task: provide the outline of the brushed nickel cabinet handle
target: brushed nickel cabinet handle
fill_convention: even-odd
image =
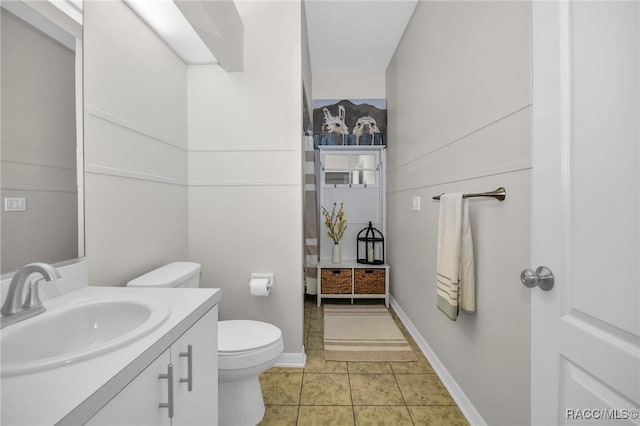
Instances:
[[[187,378],[180,378],[179,381],[181,383],[188,383],[188,391],[191,392],[193,387],[193,355],[192,344],[189,344],[187,348],[187,352],[180,352],[179,355],[181,357],[187,357],[187,365],[188,373]]]
[[[158,379],[168,379],[168,403],[160,403],[159,406],[161,408],[168,408],[168,417],[172,420],[174,413],[174,404],[173,381],[173,363],[169,363],[167,369],[167,374],[160,374]]]

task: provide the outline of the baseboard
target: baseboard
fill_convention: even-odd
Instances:
[[[306,361],[306,355],[303,349],[303,351],[299,353],[282,353],[278,358],[274,367],[304,368]]]
[[[397,301],[391,295],[390,300],[390,304],[427,359],[447,389],[470,424],[480,426],[487,426],[486,422],[454,379],[441,361],[399,305]]]

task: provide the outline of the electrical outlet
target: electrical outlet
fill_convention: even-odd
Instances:
[[[412,201],[412,210],[416,211],[420,211],[421,209],[421,197],[419,196],[413,196]]]
[[[26,211],[26,197],[4,197],[4,211]]]

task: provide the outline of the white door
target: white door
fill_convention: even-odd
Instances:
[[[640,388],[639,196],[640,94],[640,3],[635,1],[621,2],[539,2],[533,1],[533,124],[532,267],[547,266],[555,276],[555,287],[549,291],[532,288],[532,423],[538,425],[589,423],[613,425],[639,424]]]

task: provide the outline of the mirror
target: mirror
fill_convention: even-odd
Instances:
[[[81,3],[71,0],[56,2],[3,0],[1,11],[1,111],[0,178],[1,215],[0,232],[1,248],[0,274],[8,273],[34,261],[55,263],[84,255],[82,204],[82,18]]]

